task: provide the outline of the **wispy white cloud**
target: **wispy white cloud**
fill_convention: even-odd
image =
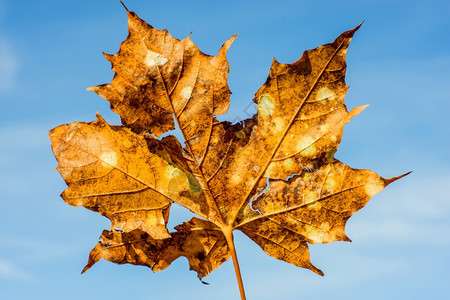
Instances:
[[[0,35],[0,92],[4,91],[8,91],[12,89],[16,86],[16,82],[17,74],[19,67],[19,60],[13,49],[12,45],[10,43],[6,38]],[[1,2],[0,4],[0,14],[1,12]]]
[[[24,270],[18,267],[12,263],[8,261],[1,259],[0,260],[0,277],[4,279],[16,280],[25,281],[30,281],[34,278],[31,274]]]

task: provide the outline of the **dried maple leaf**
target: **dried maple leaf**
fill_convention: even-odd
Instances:
[[[129,34],[116,55],[104,55],[112,64],[115,75],[111,83],[89,88],[110,102],[112,110],[120,115],[123,126],[111,126],[99,115],[95,122],[63,125],[50,131],[53,150],[59,164],[57,168],[69,186],[62,196],[67,203],[97,211],[111,220],[111,230],[102,232],[101,240],[91,252],[85,271],[102,258],[119,264],[128,263],[149,266],[154,271],[162,270],[180,256],[186,256],[191,267],[202,279],[232,255],[242,298],[245,297],[234,245],[232,232],[237,228],[258,244],[268,255],[322,275],[324,274],[310,262],[308,244],[350,240],[345,233],[345,224],[351,215],[363,207],[370,198],[399,177],[384,179],[372,171],[352,169],[334,158],[345,124],[362,111],[365,106],[355,108],[348,112],[343,102],[347,87],[344,80],[346,68],[345,56],[352,37],[359,26],[342,34],[333,42],[305,52],[299,60],[291,64],[281,64],[274,60],[267,80],[255,95],[257,114],[251,119],[232,125],[228,122],[220,122],[214,117],[228,111],[230,93],[227,82],[229,68],[226,53],[236,35],[224,43],[217,56],[203,54],[188,37],[181,41],[173,37],[165,30],[156,30],[127,9]],[[200,216],[176,227],[176,232],[168,233],[167,226],[171,202],[178,203]],[[172,134],[160,139],[155,138],[174,128],[176,123],[185,141],[184,148]]]

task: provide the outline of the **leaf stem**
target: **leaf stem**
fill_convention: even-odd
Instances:
[[[236,275],[236,277],[239,288],[241,299],[242,300],[246,300],[246,299],[243,282],[242,279],[239,265],[235,248],[234,244],[233,233],[232,234],[233,229],[232,228],[228,228],[224,230],[223,231],[223,232],[226,238],[231,254],[234,267]]]

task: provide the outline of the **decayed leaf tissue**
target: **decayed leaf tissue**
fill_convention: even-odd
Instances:
[[[227,112],[230,102],[230,92],[227,83],[229,69],[226,54],[236,35],[226,41],[215,57],[201,52],[189,37],[181,41],[173,37],[165,30],[157,30],[127,9],[129,34],[116,55],[104,55],[111,63],[115,75],[111,83],[88,88],[110,102],[111,109],[121,116],[122,126],[109,125],[100,115],[91,123],[78,122],[60,126],[50,131],[53,151],[58,161],[58,169],[69,187],[61,195],[68,204],[85,207],[111,219],[111,229],[103,232],[98,243],[91,252],[84,272],[102,258],[118,264],[128,263],[148,266],[154,271],[165,270],[176,258],[187,257],[191,269],[202,279],[232,256],[237,273],[241,296],[245,298],[232,235],[233,230],[241,230],[270,256],[323,275],[322,271],[310,262],[308,244],[350,240],[345,233],[345,222],[367,203],[370,198],[399,177],[384,179],[372,171],[353,169],[333,157],[342,137],[344,125],[363,110],[363,106],[347,111],[344,98],[348,87],[344,80],[346,69],[345,55],[352,37],[359,26],[340,35],[334,42],[304,52],[299,60],[291,64],[281,64],[274,60],[266,81],[252,99],[257,105],[257,115],[237,124],[217,121],[216,116]],[[198,215],[169,232],[166,226],[170,217],[170,206],[174,201]],[[184,139],[181,144],[173,135],[158,138],[178,126]]]

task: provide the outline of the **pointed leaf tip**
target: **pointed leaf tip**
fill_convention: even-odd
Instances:
[[[88,263],[83,269],[81,272],[81,274],[84,274],[88,269],[89,271],[90,267]]]
[[[97,86],[92,86],[85,89],[88,91],[96,92],[97,88]]]
[[[104,124],[109,125],[105,120],[100,114],[97,110],[96,116],[97,118],[97,122],[103,123]]]
[[[346,35],[351,38],[357,30],[359,30],[362,25],[364,22],[363,20],[361,23],[352,29],[347,31],[344,33],[342,34]]]
[[[359,29],[363,24],[365,21],[364,19],[361,23],[354,28],[355,31]]]
[[[321,276],[324,276],[324,272],[321,270],[313,266],[313,269],[309,269],[312,271],[317,274]]]
[[[363,24],[365,20],[362,21],[362,22],[351,30],[350,29],[351,34],[354,34],[357,30],[361,29],[360,28]]]
[[[219,51],[219,55],[225,55],[226,53],[229,49],[231,45],[234,41],[238,35],[239,34],[236,34],[232,36],[227,40],[226,40]]]
[[[119,0],[120,2],[127,12],[129,12],[129,10],[124,3],[120,0]]]
[[[358,115],[364,110],[371,105],[368,104],[366,105],[364,105],[353,108],[350,112],[350,118],[352,118]]]
[[[406,176],[413,172],[414,171],[410,171],[406,173],[399,176],[393,177],[388,179],[384,179],[386,186],[397,180]]]
[[[102,51],[103,56],[109,61],[112,62],[112,60],[114,56],[114,55],[103,52]]]

